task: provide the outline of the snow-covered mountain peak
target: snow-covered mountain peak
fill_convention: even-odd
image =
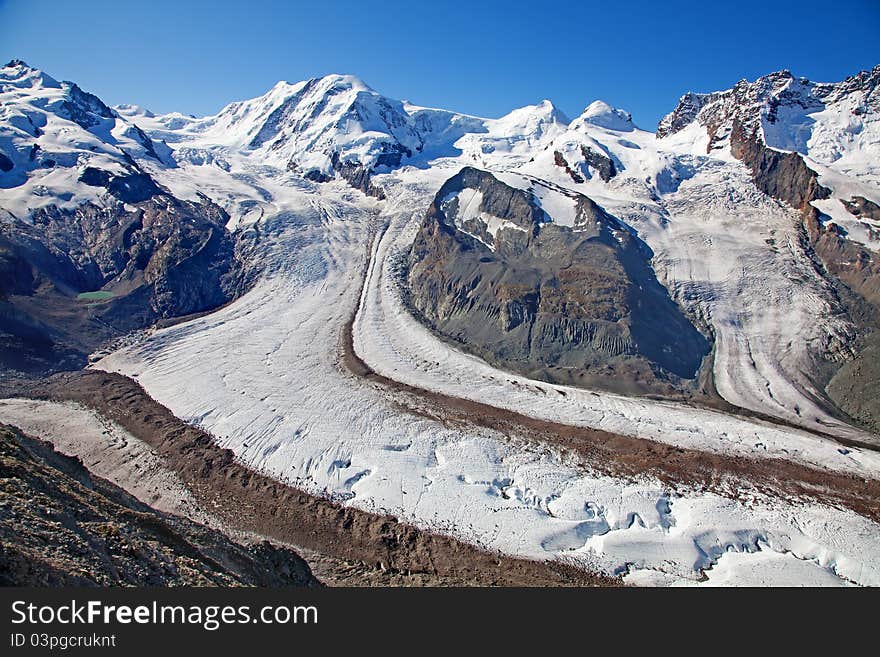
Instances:
[[[370,171],[379,166],[399,164],[401,158],[421,149],[422,142],[401,102],[384,97],[355,76],[334,74],[295,83],[279,82],[261,97],[230,104],[214,116],[197,121],[187,128],[194,138],[207,146],[221,146],[234,151],[259,152],[263,160],[278,167],[301,171],[305,175],[318,179],[332,175],[339,163],[349,163]]]
[[[492,124],[493,132],[499,136],[513,137],[518,136],[531,139],[539,139],[549,132],[558,131],[565,128],[569,123],[569,119],[550,100],[544,100],[536,104],[523,106],[512,111],[498,119],[487,121]]]
[[[20,60],[13,60],[0,70],[0,97],[2,104],[0,120],[9,119],[22,111],[24,105],[42,109],[74,122],[86,129],[94,128],[115,118],[113,111],[95,95],[85,92],[73,82],[60,82],[38,69],[32,67]],[[25,112],[30,121],[34,120]]]
[[[33,209],[49,205],[72,208],[82,202],[94,200],[105,191],[103,186],[82,181],[131,174],[140,171],[137,160],[146,158],[161,166],[170,162],[168,149],[150,139],[140,128],[109,107],[98,97],[84,91],[73,82],[61,82],[19,60],[14,60],[0,70],[0,189],[6,190],[2,202],[5,213],[25,220]]]
[[[0,69],[0,84],[5,92],[13,88],[28,90],[38,88],[49,88],[58,89],[62,86],[60,82],[36,68],[30,66],[22,60],[14,59]]]
[[[582,114],[572,122],[572,128],[574,129],[585,124],[591,124],[606,129],[618,131],[629,131],[635,128],[630,114],[623,110],[611,106],[605,102],[600,100],[596,100],[586,107]]]
[[[346,91],[365,92],[378,95],[376,91],[365,83],[362,79],[354,75],[333,73],[313,79],[309,82],[316,84],[316,88],[325,91],[335,91],[342,92]]]

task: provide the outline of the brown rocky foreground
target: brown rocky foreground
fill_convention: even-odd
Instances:
[[[219,531],[181,517],[156,511],[111,483],[90,473],[79,459],[56,452],[51,443],[29,437],[12,427],[0,425],[0,585],[37,586],[137,585],[142,586],[319,586],[306,563],[294,551],[262,541],[247,546],[236,542]]]

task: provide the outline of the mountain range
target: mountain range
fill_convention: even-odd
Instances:
[[[231,103],[214,116],[158,115],[136,105],[109,106],[93,95],[15,59],[0,71],[0,377],[16,381],[87,367],[129,375],[177,416],[212,433],[245,464],[312,493],[395,516],[520,556],[567,553],[611,532],[631,530],[621,517],[576,511],[578,530],[542,535],[529,550],[505,541],[506,530],[484,527],[486,499],[460,487],[481,481],[498,500],[527,507],[555,530],[558,491],[536,499],[533,490],[556,480],[549,473],[511,490],[517,478],[470,473],[403,499],[401,490],[434,478],[455,457],[441,453],[449,429],[425,429],[377,402],[375,395],[430,396],[416,404],[415,417],[433,419],[449,401],[548,422],[751,459],[768,458],[873,477],[870,454],[880,443],[880,66],[834,83],[816,83],[783,70],[712,93],[686,93],[652,132],[638,127],[628,112],[595,100],[572,120],[546,99],[493,120],[387,98],[351,75],[330,75],[296,83],[280,82],[259,98]],[[467,531],[450,518],[455,506],[429,500],[443,491],[477,510]],[[691,570],[659,564],[653,551],[640,562],[636,579]],[[700,543],[707,562],[681,557],[693,569],[711,568],[722,557]],[[481,446],[465,470],[509,448]],[[619,560],[597,565],[604,572],[633,571]],[[658,497],[653,528],[667,532]]]
[[[387,99],[353,76],[333,75],[293,84],[280,82],[260,98],[230,104],[214,116],[157,115],[133,105],[111,108],[73,83],[60,82],[18,60],[2,69],[3,114],[0,126],[4,367],[31,372],[82,366],[85,356],[106,341],[153,323],[215,308],[247,290],[252,227],[283,203],[259,181],[262,177],[305,188],[338,179],[379,200],[387,198],[382,176],[412,168],[445,171],[460,162],[460,176],[478,177],[479,199],[456,204],[457,217],[438,216],[450,199],[424,197],[427,219],[410,257],[409,292],[412,305],[438,333],[492,361],[537,377],[630,392],[679,393],[712,387],[699,373],[711,370],[710,345],[720,337],[707,317],[713,306],[695,307],[657,283],[645,221],[676,222],[666,199],[699,170],[738,160],[745,165],[755,189],[800,213],[802,227],[791,236],[817,273],[814,283],[825,287],[836,325],[821,345],[803,345],[801,366],[815,402],[876,427],[875,360],[880,292],[876,251],[880,245],[878,193],[878,67],[835,84],[814,83],[783,70],[721,92],[685,95],[652,135],[635,127],[629,114],[596,100],[572,121],[546,100],[497,119],[484,119]],[[498,200],[486,200],[487,189],[501,191]],[[441,191],[457,184],[453,171]]]

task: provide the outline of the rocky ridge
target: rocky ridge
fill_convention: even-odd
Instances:
[[[156,511],[104,480],[91,475],[78,459],[58,454],[49,443],[27,437],[13,427],[0,425],[0,567],[0,584],[10,586],[320,586],[307,565],[295,552],[263,542],[248,546],[235,543],[221,533],[185,519]]]
[[[728,91],[683,96],[675,110],[661,120],[656,135],[662,139],[696,122],[705,127],[709,137],[708,151],[728,146],[732,155],[747,165],[757,188],[801,212],[805,238],[816,257],[817,264],[837,286],[841,308],[861,331],[858,343],[852,346],[856,356],[841,366],[830,366],[831,374],[820,375],[821,385],[840,408],[872,429],[880,429],[880,405],[877,401],[879,371],[875,356],[880,340],[880,260],[872,249],[850,237],[847,230],[819,209],[816,204],[837,194],[822,181],[823,164],[833,167],[849,155],[822,139],[837,126],[818,124],[814,118],[830,107],[851,115],[856,133],[871,132],[880,106],[880,65],[836,83],[815,83],[803,78],[796,78],[788,71],[777,72],[750,82],[743,80]],[[853,217],[876,221],[876,203],[862,196],[840,197],[841,203]]]

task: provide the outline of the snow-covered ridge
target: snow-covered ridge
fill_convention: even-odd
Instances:
[[[869,71],[863,71],[838,83],[820,83],[797,77],[787,70],[770,74],[751,82],[742,80],[729,90],[704,94],[688,93],[681,98],[676,109],[661,120],[656,134],[664,139],[695,124],[703,126],[710,136],[714,147],[724,145],[735,121],[739,124],[746,135],[754,134],[772,149],[799,153],[804,156],[807,165],[819,174],[819,183],[832,191],[831,199],[813,203],[825,217],[843,228],[849,237],[875,251],[880,249],[880,222],[864,217],[856,217],[843,205],[858,195],[880,205],[880,64]]]
[[[148,160],[164,168],[163,157],[168,157],[168,149],[153,141],[136,125],[109,108],[97,97],[83,91],[74,83],[59,81],[17,59],[0,69],[0,209],[0,217],[27,220],[31,211],[49,204],[71,209],[87,201],[97,202],[104,189],[87,185],[78,180],[87,166],[120,175],[130,173],[137,168],[137,161]]]
[[[158,117],[140,107],[120,106],[118,112],[136,122],[157,139],[196,147],[221,149],[228,152],[250,152],[276,167],[295,169],[303,174],[332,175],[334,154],[341,162],[353,162],[368,170],[429,161],[438,157],[463,155],[477,165],[504,163],[506,167],[522,164],[544,145],[567,129],[570,120],[549,100],[516,109],[497,119],[476,117],[446,110],[422,107],[382,96],[356,77],[345,75],[329,75],[324,77],[295,83],[279,82],[267,93],[255,99],[230,104],[214,116],[195,118],[175,113]],[[628,113],[595,102],[590,108],[603,107],[612,121],[628,121]],[[602,122],[601,113],[596,113],[595,120]]]
[[[628,131],[635,128],[630,114],[623,110],[612,107],[603,101],[597,100],[587,106],[582,114],[572,123],[571,128],[576,130],[581,124],[588,123],[607,129],[621,131]]]
[[[876,162],[878,143],[877,113],[880,107],[880,64],[870,71],[864,71],[837,83],[820,83],[796,77],[787,69],[764,76],[752,82],[742,80],[729,90],[705,94],[688,93],[682,96],[676,109],[661,120],[658,129],[658,136],[663,137],[679,131],[694,121],[716,132],[733,119],[739,120],[749,130],[756,129],[766,145],[774,149],[798,152],[823,165],[838,164],[845,168],[847,158],[858,154],[860,163]]]

